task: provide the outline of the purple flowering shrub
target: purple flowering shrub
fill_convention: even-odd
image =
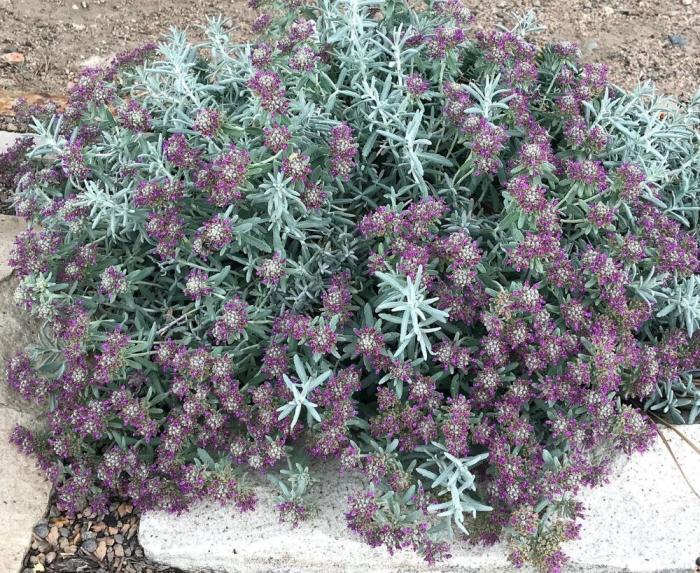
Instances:
[[[403,2],[324,1],[317,7],[288,2],[276,18],[264,13],[255,24],[261,39],[253,45],[232,45],[221,21],[211,21],[204,44],[190,45],[182,32],[172,32],[166,42],[118,57],[109,68],[83,70],[64,110],[34,108],[36,139],[10,151],[27,159],[13,170],[17,212],[33,224],[15,243],[11,262],[21,280],[15,300],[44,322],[37,345],[9,361],[6,378],[15,390],[46,408],[46,432],[17,428],[13,442],[36,458],[55,484],[62,509],[101,508],[112,493],[130,497],[138,507],[182,510],[203,497],[253,509],[252,476],[267,475],[280,487],[280,518],[294,525],[312,510],[314,477],[308,462],[335,460],[341,471],[363,474],[368,489],[348,501],[347,525],[371,546],[416,549],[430,562],[449,554],[448,540],[494,541],[503,535],[512,546],[511,560],[554,571],[565,561],[559,544],[575,537],[582,505],[573,499],[582,486],[601,482],[613,455],[643,450],[654,435],[645,408],[680,422],[695,420],[700,401],[692,376],[700,364],[700,254],[696,197],[700,168],[696,147],[699,104],[673,108],[646,87],[627,95],[608,83],[604,66],[580,64],[577,47],[565,43],[539,48],[527,40],[534,23],[526,17],[512,30],[469,32],[470,16],[458,0],[441,0],[416,13]]]

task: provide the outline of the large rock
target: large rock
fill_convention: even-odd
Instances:
[[[147,555],[154,560],[193,571],[205,569],[235,573],[399,573],[431,571],[470,572],[510,571],[504,547],[455,547],[452,558],[435,568],[429,568],[414,554],[405,551],[390,557],[384,550],[368,548],[348,531],[343,520],[347,496],[357,489],[359,483],[349,478],[338,478],[337,472],[327,468],[316,492],[318,514],[295,530],[278,523],[271,488],[263,485],[256,487],[260,502],[255,512],[240,515],[235,509],[202,504],[181,515],[149,511],[142,517],[139,536]],[[582,493],[580,497],[588,509],[580,540],[567,544],[566,550],[572,561],[571,571],[689,572],[700,552],[700,500],[694,496],[662,442],[658,438],[650,451],[619,462],[608,484]],[[672,431],[662,429],[685,472],[700,491],[700,457]],[[700,443],[700,425],[679,428],[696,443]]]
[[[6,384],[4,364],[5,360],[35,340],[36,326],[13,303],[13,293],[19,281],[11,275],[6,262],[15,235],[24,228],[24,222],[17,218],[1,215],[0,220],[0,524],[0,572],[17,573],[20,569],[24,555],[29,545],[33,526],[45,513],[49,499],[50,486],[32,460],[17,452],[8,440],[13,428],[19,424],[34,428],[40,423],[33,408],[21,400]],[[14,138],[14,134],[0,133],[0,150]]]
[[[33,340],[36,332],[35,327],[13,304],[12,294],[18,283],[15,277],[0,282],[0,461],[0,549],[0,572],[15,573],[19,571],[23,557],[29,545],[33,526],[45,514],[51,487],[32,460],[21,454],[9,443],[9,436],[17,424],[35,428],[40,423],[30,405],[22,401],[6,384],[4,364],[5,360]]]
[[[50,490],[50,485],[38,469],[33,460],[17,452],[8,440],[15,425],[35,426],[36,422],[32,416],[0,405],[0,482],[0,571],[10,573],[19,573],[23,559],[32,539],[32,528],[44,515],[47,509]]]
[[[27,226],[21,218],[7,215],[0,215],[0,282],[6,279],[10,276],[12,270],[7,263],[14,237]],[[6,132],[0,131],[0,152],[11,145],[20,134]]]
[[[14,239],[19,232],[23,231],[26,227],[26,223],[22,218],[0,214],[0,282],[6,280],[12,273],[12,269],[7,262],[13,245]]]

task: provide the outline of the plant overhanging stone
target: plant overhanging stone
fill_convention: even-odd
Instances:
[[[277,510],[288,528],[309,517],[319,480],[310,462],[336,460],[342,473],[362,475],[369,486],[350,499],[337,500],[350,531],[372,546],[414,550],[430,564],[447,556],[453,543],[507,541],[512,562],[555,572],[566,559],[560,543],[576,537],[582,504],[573,498],[582,486],[602,482],[616,452],[629,453],[647,448],[654,433],[645,410],[679,423],[696,421],[700,395],[692,377],[700,363],[700,278],[698,216],[700,96],[684,106],[656,95],[649,85],[627,94],[607,83],[605,66],[580,64],[577,46],[565,43],[539,48],[529,40],[538,28],[530,14],[508,29],[474,33],[468,12],[458,0],[434,2],[417,12],[402,1],[328,0],[312,6],[295,1],[270,6],[254,24],[261,40],[249,46],[230,43],[223,19],[211,20],[199,45],[174,30],[163,43],[122,54],[104,69],[83,70],[64,107],[19,105],[19,115],[34,118],[35,141],[21,141],[0,156],[0,185],[15,187],[15,210],[33,224],[16,242],[10,261],[21,280],[15,300],[44,323],[37,344],[8,361],[8,381],[22,396],[45,406],[46,432],[17,429],[12,439],[22,451],[34,454],[56,486],[61,507],[78,511],[87,502],[99,511],[113,492],[130,497],[138,507],[181,511],[202,498],[254,509],[254,480],[266,474],[278,489]]]
[[[150,510],[141,517],[139,539],[147,556],[159,562],[193,571],[205,568],[232,573],[395,573],[417,572],[490,573],[513,571],[507,560],[508,549],[502,542],[490,546],[463,544],[452,547],[452,556],[436,566],[427,565],[412,551],[401,551],[391,555],[381,548],[371,548],[345,533],[342,520],[343,494],[355,494],[363,488],[363,482],[350,474],[336,478],[337,467],[332,464],[324,466],[314,464],[312,468],[321,481],[313,493],[317,511],[296,528],[279,527],[274,514],[274,489],[262,483],[257,489],[258,504],[256,512],[241,513],[206,502],[199,503],[182,515]],[[661,439],[657,438],[647,451],[615,461],[609,483],[593,488],[584,488],[577,496],[587,504],[579,538],[563,545],[570,560],[565,569],[569,573],[609,573],[616,570],[631,573],[688,573],[698,555],[697,541],[700,537],[700,503],[684,480]],[[660,427],[679,462],[696,488],[700,474],[700,457],[671,430]],[[682,432],[695,443],[700,443],[700,425],[682,427]]]

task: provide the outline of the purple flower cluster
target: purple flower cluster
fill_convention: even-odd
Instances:
[[[331,129],[331,138],[329,144],[331,154],[330,161],[331,164],[330,171],[333,176],[348,181],[356,164],[355,158],[357,154],[357,144],[353,136],[352,130],[349,125],[343,123]]]
[[[284,115],[288,112],[289,102],[286,96],[286,92],[279,75],[274,72],[266,70],[258,70],[253,75],[247,84],[254,94],[260,98],[260,104],[263,109],[273,115]]]
[[[38,273],[48,272],[53,259],[57,254],[59,248],[63,243],[63,237],[55,231],[43,230],[38,232],[32,229],[27,229],[16,236],[9,258],[9,265],[15,269],[19,276],[26,276]]]
[[[264,129],[264,133],[265,137],[264,141],[266,146],[274,153],[278,153],[287,149],[291,137],[291,133],[288,127],[280,124],[273,124],[272,126]]]
[[[221,128],[221,117],[219,111],[215,109],[201,109],[197,111],[193,125],[194,130],[203,136],[210,139],[215,137]]]
[[[105,269],[101,275],[100,290],[101,293],[106,295],[113,299],[122,294],[126,293],[128,289],[128,284],[126,274],[124,271],[115,266],[110,266]]]
[[[150,112],[145,108],[135,99],[131,99],[124,105],[119,108],[117,112],[119,121],[124,127],[135,132],[143,132],[151,130],[152,120]]]
[[[231,144],[228,150],[219,155],[212,161],[202,165],[196,175],[196,187],[207,194],[211,203],[218,207],[225,207],[242,199],[243,195],[240,188],[246,181],[246,177],[250,160],[250,155],[248,151]]]
[[[426,93],[430,86],[424,77],[419,74],[413,73],[406,77],[405,81],[406,89],[408,93],[415,97],[419,97]]]
[[[240,336],[244,332],[248,322],[248,308],[245,302],[239,297],[235,297],[224,304],[223,308],[212,329],[212,336],[219,344],[224,343],[228,344],[236,337]]]
[[[232,242],[234,230],[232,221],[224,216],[218,214],[206,221],[205,224],[196,231],[192,246],[193,251],[201,257],[206,259],[210,254],[221,251]]]
[[[199,300],[203,297],[208,296],[213,291],[212,287],[208,285],[208,275],[206,272],[199,269],[193,269],[188,274],[185,280],[185,284],[183,292],[188,298],[195,300]]]
[[[191,169],[195,167],[199,164],[200,152],[196,149],[191,147],[184,134],[175,134],[164,140],[163,149],[165,158],[173,165],[182,169]]]

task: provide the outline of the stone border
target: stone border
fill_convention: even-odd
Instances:
[[[31,541],[31,533],[34,525],[45,513],[48,505],[50,485],[36,466],[33,460],[21,455],[9,442],[9,436],[16,425],[36,426],[37,422],[35,415],[29,406],[7,387],[3,365],[5,360],[32,341],[35,331],[27,317],[14,305],[13,293],[18,281],[11,277],[11,270],[6,263],[15,235],[25,228],[24,221],[19,218],[1,215],[0,220],[0,462],[0,506],[4,515],[0,522],[0,572],[15,573],[19,571],[26,551]],[[18,135],[0,132],[0,150],[12,143]]]
[[[339,477],[336,470],[326,466],[318,469],[321,481],[311,493],[319,505],[316,515],[295,529],[280,523],[274,510],[274,493],[269,485],[255,487],[259,502],[256,511],[241,515],[233,508],[201,504],[184,514],[174,515],[163,512],[148,512],[141,517],[140,539],[148,558],[188,570],[210,569],[232,573],[414,573],[433,571],[464,573],[475,571],[490,573],[514,570],[507,562],[507,549],[502,545],[487,547],[462,545],[454,548],[452,558],[431,569],[415,554],[402,551],[390,557],[385,550],[369,548],[347,530],[343,518],[347,497],[361,487],[357,479]],[[565,550],[572,560],[568,571],[689,572],[700,552],[700,501],[692,493],[661,440],[657,439],[648,452],[619,460],[607,485],[583,491],[579,497],[587,509],[580,540],[566,544]],[[671,430],[661,429],[689,478],[700,488],[700,457]],[[700,425],[679,428],[695,443],[700,443]]]

